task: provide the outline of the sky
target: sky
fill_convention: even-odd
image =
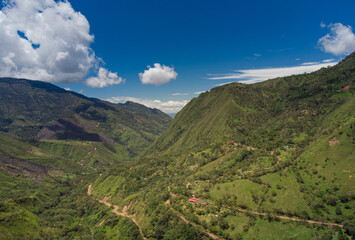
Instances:
[[[230,82],[240,82],[248,84],[276,77],[315,71],[322,67],[332,66],[355,50],[355,37],[354,33],[355,21],[355,0],[334,0],[249,1],[231,0],[181,0],[177,1],[151,0],[132,0],[128,1],[114,0],[73,0],[65,1],[43,0],[4,0],[0,5],[0,77],[17,77],[50,82],[71,91],[113,102],[135,101],[151,107],[160,109],[169,114],[174,114],[200,93]]]

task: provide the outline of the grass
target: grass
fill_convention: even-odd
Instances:
[[[220,200],[226,195],[232,195],[237,196],[237,206],[233,206],[236,207],[241,206],[245,206],[250,209],[256,209],[258,205],[253,201],[252,194],[251,192],[254,191],[258,194],[262,194],[264,191],[264,189],[262,185],[249,181],[251,180],[242,179],[244,180],[239,180],[231,182],[221,184],[217,184],[211,189],[210,194],[212,200],[217,201],[215,200]]]
[[[270,222],[266,220],[261,219],[257,219],[254,226],[246,233],[242,234],[244,240],[245,239],[277,239],[312,239],[317,236],[321,236],[324,231],[329,233],[329,229],[323,229],[315,231],[311,227],[291,222]]]
[[[268,174],[261,177],[262,181],[271,185],[271,188],[268,189],[268,193],[266,201],[265,200],[260,208],[264,211],[278,212],[289,213],[294,213],[306,211],[309,214],[311,214],[311,210],[306,201],[304,200],[303,195],[300,191],[300,186],[295,177],[292,173],[288,171],[290,169],[285,169],[285,175],[281,176],[278,174]],[[270,199],[273,199],[273,202],[270,202]]]
[[[228,215],[226,218],[227,222],[232,226],[234,227],[234,230],[230,228],[229,231],[231,235],[232,236],[236,236],[237,234],[241,234],[243,231],[243,227],[247,225],[249,221],[249,217],[248,217],[243,214],[237,214],[235,215]]]

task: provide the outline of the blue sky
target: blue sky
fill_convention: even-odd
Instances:
[[[351,27],[355,27],[355,4],[353,0],[329,1],[212,1],[208,0],[184,1],[140,0],[124,1],[70,0],[60,5],[58,1],[50,4],[43,0],[30,0],[24,5],[23,0],[14,0],[15,6],[4,7],[0,16],[0,25],[9,25],[15,33],[8,38],[2,36],[0,26],[0,56],[4,60],[0,65],[0,76],[25,77],[53,82],[59,86],[64,87],[91,97],[116,101],[135,100],[152,107],[157,107],[169,113],[175,112],[199,92],[208,90],[220,84],[233,81],[243,81],[256,82],[268,77],[303,71],[312,71],[327,64],[334,64],[355,49],[355,38]],[[16,60],[16,56],[21,54],[18,45],[12,45],[17,42],[27,55],[29,51],[36,56],[36,62],[30,60]],[[52,16],[57,11],[68,25],[64,29]],[[49,18],[43,23],[34,15],[42,15]],[[42,24],[52,31],[44,31],[36,28]],[[38,44],[39,49],[29,49],[30,44]],[[20,16],[24,16],[23,23],[12,16]],[[69,44],[48,44],[60,40]],[[7,43],[9,50],[1,52]],[[30,72],[29,67],[38,69]],[[78,46],[84,47],[78,53]],[[11,36],[17,40],[9,40]],[[27,24],[32,21],[37,24]]]

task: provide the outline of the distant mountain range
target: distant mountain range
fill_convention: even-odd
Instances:
[[[89,98],[75,92],[67,91],[52,84],[38,81],[33,81],[22,79],[4,78],[0,78],[0,131],[7,132],[14,135],[25,138],[30,138],[45,139],[101,141],[120,144],[126,146],[136,153],[141,149],[148,147],[163,130],[171,120],[169,116],[157,109],[151,109],[137,103],[129,102],[122,104],[115,104],[93,98]]]

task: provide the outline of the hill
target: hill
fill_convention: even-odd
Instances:
[[[0,78],[0,131],[7,132],[13,135],[28,139],[35,138],[39,139],[76,140],[85,140],[100,142],[116,143],[125,146],[132,154],[137,154],[143,149],[152,143],[168,124],[171,118],[159,110],[155,109],[151,109],[139,104],[128,102],[125,104],[114,104],[97,99],[89,98],[77,93],[65,90],[49,83],[20,79]]]
[[[100,239],[104,238],[139,237],[139,233],[134,224],[113,214],[103,206],[97,206],[97,202],[86,195],[86,187],[90,179],[106,169],[114,166],[118,163],[130,161],[154,141],[166,127],[172,118],[157,109],[151,109],[139,104],[129,102],[125,104],[114,104],[97,99],[88,98],[80,94],[65,90],[49,83],[20,79],[0,78],[0,223],[0,239],[39,239],[72,238],[80,232],[80,236],[86,239],[91,238],[93,230],[96,225],[92,222],[104,215],[107,222],[101,226],[114,232],[105,234],[99,228],[97,234]],[[122,229],[126,229],[128,233],[121,233]]]
[[[169,126],[145,153],[134,162],[121,164],[107,171],[90,185],[91,194],[98,199],[108,199],[120,209],[128,209],[128,214],[134,215],[138,226],[142,229],[143,236],[154,239],[200,239],[204,238],[237,239],[325,239],[354,237],[355,231],[354,211],[355,207],[354,169],[355,129],[355,52],[335,66],[322,69],[313,73],[274,79],[250,85],[234,83],[215,88],[190,101],[175,117]],[[198,198],[200,203],[195,204],[192,197]]]
[[[49,84],[20,80],[11,87],[6,85],[0,95],[8,103],[1,106],[2,130],[0,137],[0,223],[0,239],[51,239],[55,238],[76,239],[347,239],[355,236],[354,146],[355,142],[355,52],[335,66],[312,73],[274,79],[251,85],[234,83],[215,88],[194,99],[179,112],[160,136],[160,125],[166,116],[160,112],[134,103],[114,104],[68,92]],[[51,100],[43,103],[44,96]],[[144,146],[155,140],[149,148]]]

